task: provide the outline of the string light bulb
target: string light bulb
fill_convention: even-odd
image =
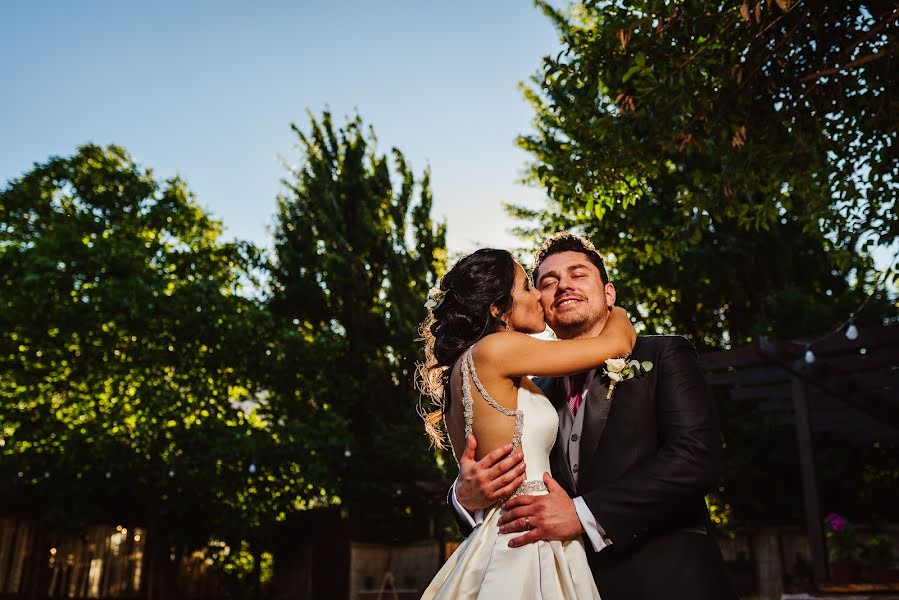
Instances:
[[[850,321],[845,333],[846,338],[852,341],[858,339],[859,335],[859,331],[857,327],[854,322],[854,319],[850,319]]]
[[[816,358],[810,346],[806,346],[806,350],[804,356],[804,361],[808,364],[812,364],[815,362]]]

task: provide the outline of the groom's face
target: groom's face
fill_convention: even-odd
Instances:
[[[558,336],[565,339],[589,335],[597,335],[608,317],[608,311],[615,303],[615,290],[611,283],[604,284],[597,267],[581,252],[569,251],[550,255],[540,264],[536,276],[536,283],[540,293],[546,322]]]

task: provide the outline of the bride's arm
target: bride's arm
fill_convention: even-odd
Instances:
[[[636,332],[625,311],[615,306],[611,311],[607,323],[598,337],[573,340],[540,340],[525,334],[512,332],[501,332],[488,336],[477,345],[474,351],[478,363],[486,366],[497,375],[512,378],[525,375],[542,376],[561,376],[582,372],[599,366],[607,359],[628,355],[636,342]]]

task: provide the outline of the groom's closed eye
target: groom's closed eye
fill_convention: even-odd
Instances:
[[[553,285],[557,284],[557,279],[554,277],[547,277],[542,278],[539,284],[539,287],[541,290]]]

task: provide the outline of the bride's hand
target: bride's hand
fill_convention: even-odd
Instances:
[[[616,306],[611,309],[608,321],[602,333],[609,332],[618,335],[622,335],[627,339],[631,349],[635,346],[637,334],[628,314],[623,308]]]

